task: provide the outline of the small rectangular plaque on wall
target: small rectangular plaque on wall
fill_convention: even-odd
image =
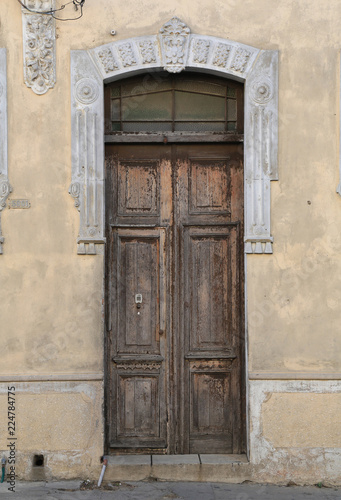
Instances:
[[[13,209],[27,209],[31,207],[29,200],[25,199],[12,199],[8,201],[8,208]]]

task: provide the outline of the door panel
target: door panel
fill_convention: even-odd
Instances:
[[[185,268],[187,287],[186,302],[191,301],[191,313],[187,325],[189,326],[190,350],[210,349],[208,350],[223,348],[228,341],[228,325],[231,314],[227,293],[229,268],[228,267],[228,239],[206,234],[189,235],[188,250],[188,260]]]
[[[156,161],[141,160],[139,161],[120,161],[118,168],[118,190],[117,194],[118,200],[118,216],[127,216],[131,215],[143,217],[146,216],[159,215],[159,174]]]
[[[233,334],[232,329],[232,318],[234,314],[232,300],[236,286],[236,273],[231,264],[237,250],[238,226],[231,224],[224,227],[218,226],[188,227],[184,229],[184,286],[185,294],[184,298],[185,330],[185,336],[188,340],[188,348],[190,352],[202,351],[215,352],[222,354],[231,351]]]
[[[180,415],[181,453],[240,453],[243,449],[242,371],[243,363],[243,242],[243,183],[242,152],[239,145],[205,144],[198,146],[191,144],[181,145],[177,144],[173,153],[176,170],[175,197],[177,201],[175,207],[175,225],[180,229],[175,235],[175,247],[179,249],[175,263],[181,271],[178,282],[179,298],[178,315],[179,355],[179,395]]]
[[[201,159],[190,159],[189,182],[189,213],[192,215],[199,215],[204,213],[227,214],[229,211],[229,199],[228,195],[229,173],[226,167],[226,162],[222,161],[216,161]]]
[[[115,334],[111,336],[111,353],[110,366],[112,382],[110,420],[110,446],[114,448],[141,448],[145,447],[164,448],[166,443],[165,354],[165,341],[163,337],[166,311],[165,292],[165,228],[122,228],[111,226],[113,259],[112,274],[112,327]]]
[[[191,409],[190,418],[190,453],[233,453],[231,423],[231,412],[230,403],[231,399],[230,382],[230,374],[220,361],[213,362],[203,361],[199,363],[192,363],[190,374],[190,385],[191,389],[190,396]]]
[[[119,385],[120,417],[118,424],[118,436],[137,436],[141,437],[150,436],[158,437],[158,424],[159,420],[158,411],[158,377],[119,374]]]
[[[239,311],[235,301],[238,297],[239,273],[236,267],[239,251],[239,223],[226,223],[225,225],[205,226],[189,226],[184,228],[183,276],[184,292],[183,302],[184,380],[183,388],[184,394],[184,419],[191,422],[187,427],[186,446],[189,453],[236,453],[233,443],[233,435],[239,435],[239,426],[235,427],[232,416],[238,409],[240,402],[240,346],[234,337],[240,335],[240,324]],[[237,393],[232,387],[237,383]],[[186,406],[186,401],[190,401],[190,406]]]
[[[175,144],[171,145],[110,145],[106,152],[107,163],[108,229],[108,286],[110,327],[109,332],[110,357],[108,361],[111,383],[109,418],[110,447],[137,452],[147,446],[156,452],[177,453],[239,453],[243,451],[243,275],[243,183],[242,152],[238,144]]]
[[[119,260],[118,265],[119,274],[118,279],[117,313],[118,317],[118,353],[138,353],[147,352],[156,353],[158,349],[157,343],[159,320],[159,251],[159,241],[157,237],[146,239],[135,237],[118,235],[117,255]],[[141,303],[136,304],[136,295],[140,295]]]

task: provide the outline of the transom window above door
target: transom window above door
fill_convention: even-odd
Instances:
[[[125,132],[129,133],[140,132],[223,132],[242,133],[243,121],[243,84],[207,75],[198,75],[190,73],[179,75],[172,75],[161,73],[149,73],[151,74],[131,78],[112,83],[106,87],[107,128],[106,133]]]

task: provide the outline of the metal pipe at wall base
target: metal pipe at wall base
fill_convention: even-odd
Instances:
[[[1,480],[0,482],[3,483],[5,478],[5,473],[6,459],[4,456],[1,461],[1,467],[2,471],[1,476]]]
[[[99,479],[98,483],[98,487],[100,487],[102,482],[107,465],[108,461],[107,457],[103,456],[102,458],[101,456],[101,461],[103,464],[101,473]]]

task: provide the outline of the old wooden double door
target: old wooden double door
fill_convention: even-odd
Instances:
[[[108,251],[107,259],[108,323],[108,448],[114,452],[153,453],[239,453],[244,451],[243,357],[243,174],[241,148],[236,144],[140,144],[136,145],[108,145],[106,150]]]

